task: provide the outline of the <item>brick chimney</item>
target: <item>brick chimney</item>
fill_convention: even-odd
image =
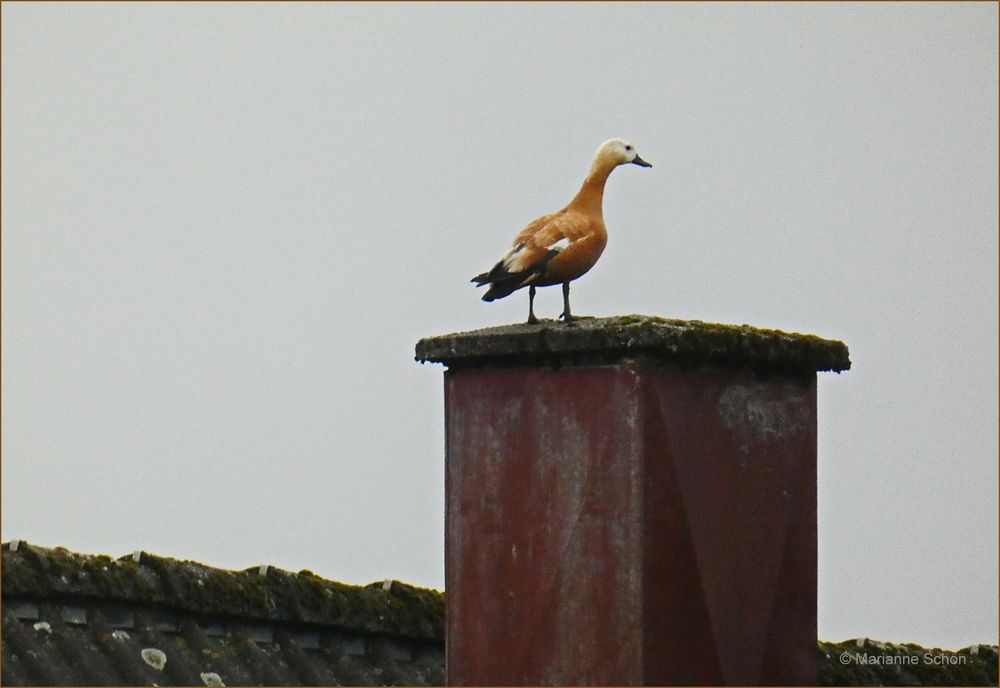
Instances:
[[[416,359],[446,364],[446,674],[449,685],[807,685],[816,683],[816,372],[848,370],[848,348],[841,342],[756,328],[636,316],[581,320],[569,327],[560,323],[505,326],[422,339],[416,346]]]

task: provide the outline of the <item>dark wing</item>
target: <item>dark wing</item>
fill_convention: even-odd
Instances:
[[[472,280],[478,286],[489,284],[490,288],[483,297],[486,302],[504,297],[529,284],[532,279],[544,274],[548,263],[571,243],[571,239],[564,230],[564,226],[577,224],[565,221],[569,219],[564,210],[554,214],[540,217],[531,223],[520,232],[509,250],[489,271],[475,276]]]

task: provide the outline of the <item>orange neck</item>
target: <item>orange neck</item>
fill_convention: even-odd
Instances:
[[[580,190],[568,206],[577,210],[602,217],[602,209],[603,195],[606,182],[615,165],[602,164],[596,160]]]

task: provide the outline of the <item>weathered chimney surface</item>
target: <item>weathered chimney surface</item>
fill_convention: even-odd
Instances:
[[[816,684],[816,371],[846,371],[851,365],[844,343],[770,330],[638,316],[580,320],[571,327],[558,323],[506,326],[424,339],[417,344],[417,360],[446,363],[446,585],[447,681],[453,685]]]

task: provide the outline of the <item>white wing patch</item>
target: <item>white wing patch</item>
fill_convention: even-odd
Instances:
[[[522,250],[525,246],[525,242],[521,242],[512,247],[502,259],[503,266],[510,272],[518,272],[522,268],[514,265],[519,262],[520,254]]]
[[[517,244],[511,248],[501,261],[504,269],[511,273],[517,273],[525,270],[530,266],[525,262],[531,258],[535,259],[539,258],[537,251],[524,251],[529,242],[525,241]],[[562,237],[545,248],[551,251],[561,252],[571,245],[572,241],[566,237]]]

